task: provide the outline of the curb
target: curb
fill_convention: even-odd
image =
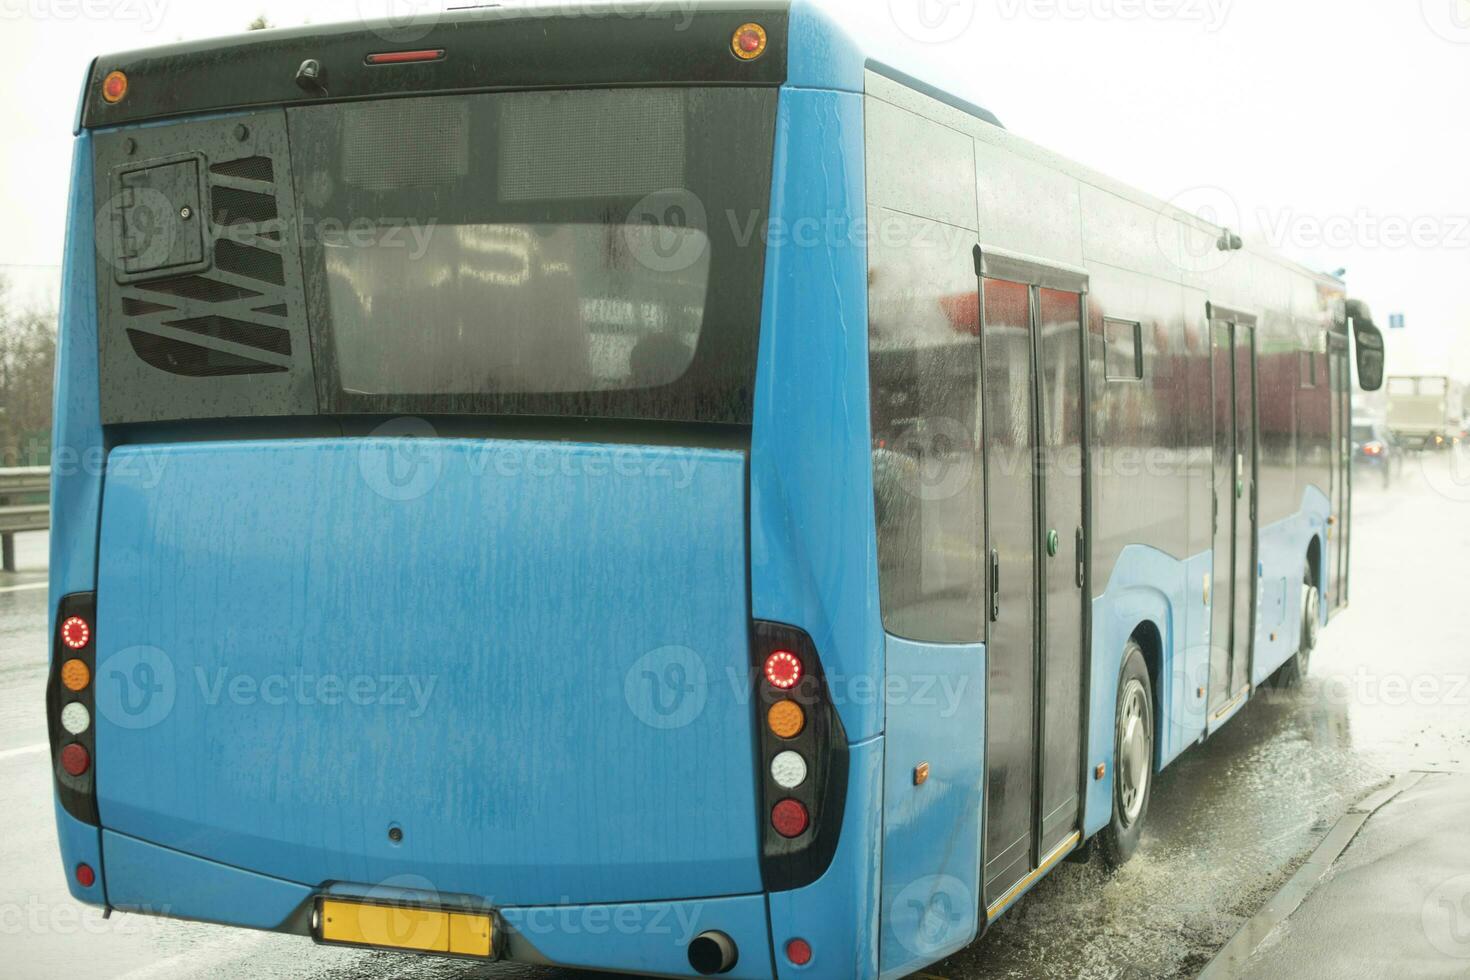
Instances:
[[[1345,851],[1372,814],[1399,795],[1415,786],[1428,774],[1423,772],[1413,772],[1394,779],[1389,785],[1353,805],[1337,822],[1307,860],[1258,913],[1245,923],[1200,973],[1198,980],[1225,980],[1239,975],[1264,940],[1296,910],[1325,877],[1338,857]]]

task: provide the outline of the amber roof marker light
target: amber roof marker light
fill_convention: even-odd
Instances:
[[[732,50],[736,57],[744,61],[753,61],[758,59],[765,53],[769,41],[767,32],[761,25],[754,23],[747,23],[737,29],[732,39]]]
[[[102,99],[109,104],[115,104],[119,102],[126,96],[128,88],[128,78],[122,71],[114,70],[105,76],[101,88]]]

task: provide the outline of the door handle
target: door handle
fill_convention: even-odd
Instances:
[[[1000,584],[1000,559],[998,550],[992,549],[990,556],[990,622],[997,622],[1000,614],[999,594]]]
[[[1076,544],[1076,580],[1078,589],[1086,587],[1085,536],[1084,528],[1079,527],[1076,532],[1075,540]]]

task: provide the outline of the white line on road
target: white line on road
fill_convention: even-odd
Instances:
[[[0,594],[44,589],[48,587],[49,582],[38,582],[12,586],[0,587]]]
[[[49,747],[48,743],[41,743],[19,748],[0,751],[0,762],[8,761],[10,759],[35,754],[46,751]]]

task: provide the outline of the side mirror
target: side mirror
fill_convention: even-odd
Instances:
[[[1359,384],[1365,392],[1375,392],[1381,389],[1384,381],[1385,363],[1385,345],[1382,332],[1376,327],[1367,304],[1359,300],[1350,299],[1346,302],[1345,311],[1354,335]]]
[[[1362,323],[1355,320],[1353,323],[1359,384],[1365,392],[1375,392],[1381,389],[1384,381],[1385,363],[1385,346],[1382,332],[1370,322]]]

